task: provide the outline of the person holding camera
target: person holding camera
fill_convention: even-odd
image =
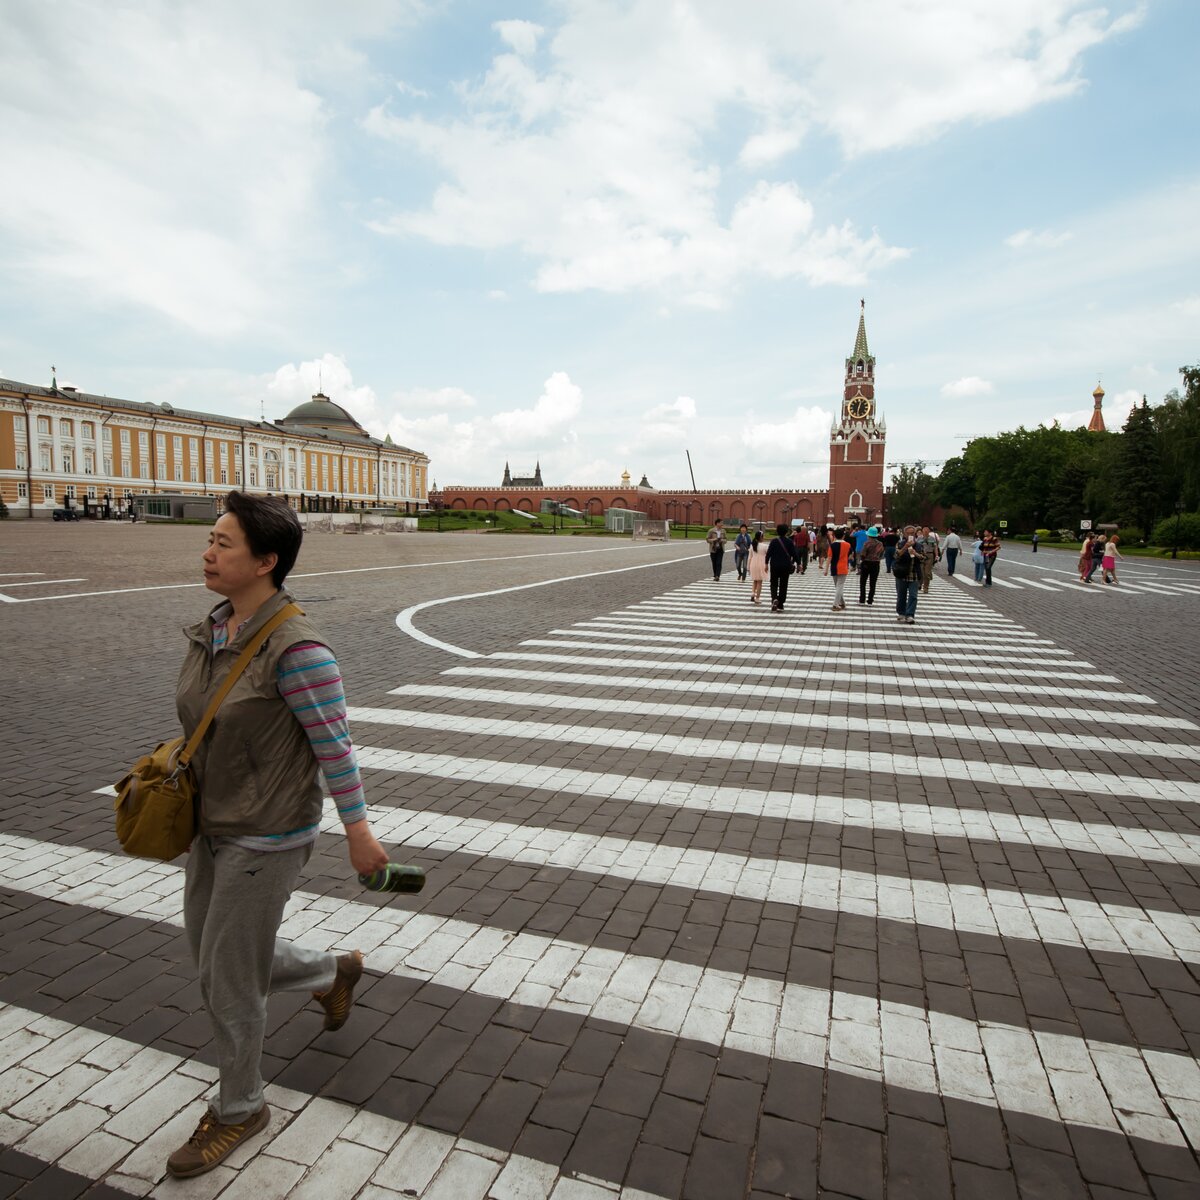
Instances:
[[[918,540],[914,526],[907,526],[897,546],[892,572],[897,588],[897,623],[915,624],[915,614],[923,572],[926,567],[926,557],[924,544]]]

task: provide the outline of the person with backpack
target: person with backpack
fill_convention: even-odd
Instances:
[[[766,553],[766,559],[770,577],[771,612],[783,612],[786,601],[789,578],[796,566],[794,547],[788,526],[781,522],[776,528],[776,535],[769,544]]]

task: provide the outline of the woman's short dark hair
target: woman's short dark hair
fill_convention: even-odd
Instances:
[[[257,496],[237,490],[228,493],[224,502],[224,510],[236,516],[252,553],[260,559],[272,553],[278,558],[271,574],[274,585],[280,587],[295,564],[303,538],[303,529],[294,511],[285,501],[271,496]]]

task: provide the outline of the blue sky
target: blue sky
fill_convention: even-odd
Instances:
[[[700,486],[825,486],[828,436],[863,297],[891,460],[940,462],[972,436],[1053,420],[1085,422],[1098,378],[1112,426],[1144,392],[1155,403],[1200,356],[1200,102],[1193,78],[1200,8],[1193,0],[1005,0],[816,0],[513,4],[396,2],[129,3],[5,0],[0,82],[0,375],[29,382],[69,381],[84,390],[235,414],[279,416],[322,385],[372,430],[429,453],[440,484],[497,483],[506,460],[520,473],[540,459],[547,482],[609,483],[625,468],[665,486],[685,483],[689,448]]]

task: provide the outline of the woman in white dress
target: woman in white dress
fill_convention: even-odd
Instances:
[[[763,581],[767,578],[768,570],[766,559],[767,543],[763,541],[761,529],[755,533],[750,549],[748,565],[749,577],[752,583],[750,603],[755,604],[760,604]]]

